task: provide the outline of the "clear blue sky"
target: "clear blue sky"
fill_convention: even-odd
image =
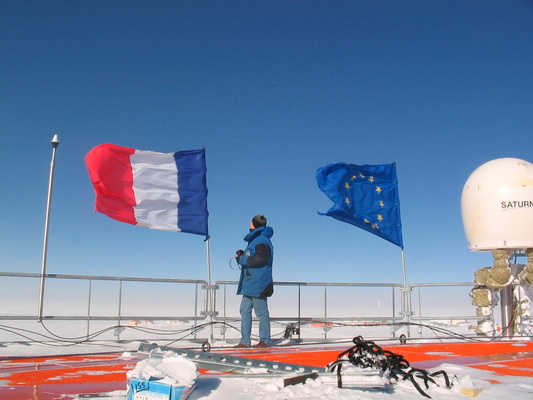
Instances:
[[[229,268],[228,261],[240,247],[252,215],[264,213],[274,230],[276,281],[402,282],[400,248],[355,227],[317,214],[328,210],[332,202],[316,187],[315,170],[330,163],[379,164],[397,162],[408,283],[472,281],[475,269],[492,264],[490,254],[469,252],[462,225],[460,199],[464,182],[479,165],[499,157],[518,157],[533,162],[533,2],[524,0],[482,1],[313,1],[5,1],[0,1],[0,180],[0,271],[40,272],[40,268],[52,135],[59,135],[50,229],[48,273],[206,279],[206,247],[201,236],[151,230],[120,223],[93,211],[94,196],[83,158],[92,147],[104,143],[164,152],[207,147],[212,279],[237,280],[239,272]]]

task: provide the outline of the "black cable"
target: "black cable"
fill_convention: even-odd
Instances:
[[[363,369],[373,369],[381,371],[391,380],[409,380],[420,394],[427,398],[431,398],[425,391],[430,388],[430,383],[439,386],[433,378],[440,375],[443,375],[447,389],[451,387],[447,373],[443,370],[432,373],[418,368],[411,368],[409,362],[401,355],[383,349],[372,341],[366,341],[360,336],[353,338],[354,346],[342,352],[338,355],[337,360],[327,366],[328,371],[337,373],[337,381],[339,389],[343,386],[341,370],[342,372],[343,363],[349,363]],[[425,386],[425,390],[420,386],[420,380]]]
[[[0,329],[13,334],[18,335],[27,340],[45,345],[52,346],[87,344],[99,336],[114,329],[123,328],[156,335],[163,336],[182,335],[170,341],[170,345],[200,331],[205,328],[212,325],[219,325],[228,327],[239,332],[238,328],[225,322],[213,321],[191,327],[174,330],[168,330],[153,328],[135,326],[113,325],[86,335],[74,337],[65,337],[58,335],[53,332],[41,321],[42,328],[52,336],[29,330],[2,325],[0,325]],[[465,336],[444,328],[431,325],[407,322],[401,322],[399,323],[377,323],[373,324],[343,323],[334,323],[331,327],[361,327],[384,326],[414,326],[427,328],[433,332],[438,339],[443,340],[448,338],[462,341],[481,342],[486,342],[487,338],[482,339]],[[274,341],[278,337],[287,339],[284,335],[288,329],[298,328],[318,322],[323,322],[323,320],[312,320],[304,322],[301,321],[288,323],[283,331],[277,334],[273,335]],[[300,346],[308,346],[324,344],[331,344],[331,341],[326,341],[316,340],[312,342],[299,343]],[[510,327],[510,325],[503,330],[502,334],[491,339],[494,341],[500,339],[503,335]],[[339,340],[334,342],[338,344],[345,343],[349,343],[351,340]],[[45,342],[44,340],[53,340],[61,342],[54,344]],[[43,338],[40,340],[32,338],[31,334]],[[377,339],[374,341],[388,341],[391,339]],[[444,335],[444,338],[438,335]]]
[[[60,336],[51,331],[45,324],[41,322],[41,325],[45,331],[49,333],[52,336],[48,336],[38,332],[24,329],[0,325],[0,329],[13,334],[20,336],[25,339],[32,342],[50,346],[61,346],[82,344],[86,344],[97,337],[111,330],[119,328],[126,328],[140,331],[146,333],[157,333],[161,336],[165,330],[141,328],[132,326],[114,325],[89,334],[87,335],[75,337],[66,337]],[[183,338],[188,336],[212,324],[224,324],[230,326],[232,326],[224,323],[210,322],[208,323],[175,331],[171,331],[164,334],[173,335],[188,332]],[[26,334],[31,334],[49,340],[53,340],[61,343],[51,343],[36,339],[36,338]],[[173,341],[174,342],[182,339],[178,339]]]

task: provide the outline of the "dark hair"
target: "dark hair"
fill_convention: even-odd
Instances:
[[[267,220],[264,215],[257,215],[252,219],[252,223],[256,229],[260,227],[268,225],[267,224]]]

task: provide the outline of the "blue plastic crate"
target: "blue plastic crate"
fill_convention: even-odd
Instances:
[[[178,386],[172,385],[155,380],[133,379],[129,382],[127,400],[185,400],[196,387],[196,382],[191,386]]]

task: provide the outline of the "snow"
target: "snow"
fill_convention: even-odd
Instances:
[[[416,390],[410,382],[406,381],[390,386],[384,389],[340,389],[320,377],[315,380],[309,379],[303,384],[284,387],[280,379],[201,377],[198,382],[196,390],[189,395],[188,400],[251,400],[285,400],[289,399],[324,400],[417,400],[425,399]],[[452,379],[452,388],[448,389],[443,386],[431,386],[426,392],[432,399],[439,400],[464,399],[475,397],[481,400],[493,400],[505,398],[531,400],[533,396],[533,378],[525,377],[499,376],[492,373],[467,367],[450,364],[444,364],[429,371],[446,370]],[[108,394],[104,399],[115,400],[124,400],[126,395],[126,391],[117,391]],[[498,384],[490,383],[489,380],[497,380]]]
[[[338,388],[336,380],[323,374],[316,379],[309,379],[304,383],[285,387],[281,377],[264,378],[264,370],[253,371],[262,376],[235,377],[230,375],[197,375],[197,369],[192,362],[170,352],[159,352],[155,358],[151,357],[138,363],[137,367],[128,374],[128,378],[142,378],[167,376],[169,384],[182,384],[190,386],[198,377],[196,389],[189,395],[188,400],[225,400],[230,398],[234,400],[285,400],[290,399],[325,400],[420,400],[424,398],[415,388],[411,382],[406,380],[376,388]],[[435,378],[436,384],[423,389],[432,399],[443,400],[476,398],[486,400],[494,400],[503,398],[522,399],[533,399],[533,377],[502,376],[488,371],[447,363],[434,367],[427,372],[446,371],[452,384],[452,388],[446,388],[444,378]],[[107,394],[103,399],[126,400],[126,391],[116,391]],[[124,352],[123,357],[132,356],[128,352]]]
[[[330,379],[324,374],[315,380],[308,379],[305,383],[284,387],[283,379],[278,377],[265,378],[263,370],[254,371],[262,376],[233,377],[226,375],[214,374],[210,376],[197,375],[195,364],[176,355],[162,352],[152,361],[143,360],[128,374],[128,378],[153,376],[162,377],[171,382],[187,385],[197,378],[196,389],[189,395],[188,400],[293,400],[405,400],[424,399],[410,381],[403,381],[393,384],[388,384],[377,389],[367,388],[337,388],[335,380]],[[435,379],[439,385],[431,385],[426,391],[430,398],[438,400],[465,399],[474,398],[484,400],[494,400],[503,398],[522,399],[533,399],[533,378],[500,375],[493,372],[447,363],[443,364],[427,370],[433,372],[441,370],[447,371],[452,383],[452,389],[446,388],[442,379]],[[57,341],[53,347],[49,343],[0,341],[0,355],[5,356],[34,356],[38,354],[56,355],[75,353],[94,353],[110,351],[122,351],[122,359],[134,358],[140,342],[127,340],[116,342],[102,340],[101,342],[81,343],[73,346]],[[356,327],[366,339],[373,340],[378,337],[390,337],[390,327]],[[353,327],[334,328],[327,334],[332,338],[353,338]],[[126,400],[127,386],[124,389],[108,393],[97,399]],[[466,324],[453,325],[454,331],[461,334],[472,333]],[[189,342],[171,345],[175,347],[199,347],[198,343]],[[315,327],[316,338],[321,338],[322,328]],[[231,345],[221,341],[212,344]],[[61,332],[70,333],[66,327]],[[162,342],[158,341],[158,345],[165,346]],[[347,341],[346,348],[352,346]],[[71,394],[64,398],[73,398]]]
[[[198,377],[197,367],[195,363],[170,351],[162,351],[159,349],[155,349],[148,358],[139,362],[133,370],[127,372],[127,376],[129,380],[136,379],[142,379],[146,380],[157,379],[159,383],[163,383],[178,386],[185,386],[189,387],[194,384]]]

